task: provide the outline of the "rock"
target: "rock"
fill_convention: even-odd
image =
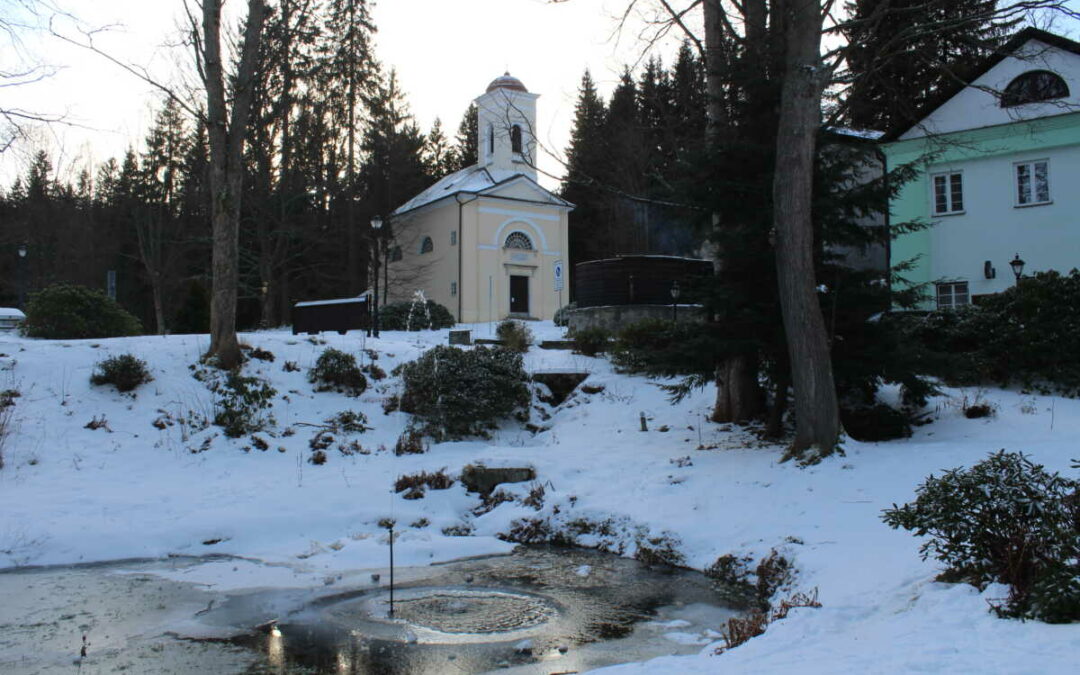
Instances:
[[[451,330],[449,333],[449,345],[472,345],[471,330]]]
[[[478,465],[467,465],[462,470],[460,478],[462,483],[466,486],[468,492],[473,492],[485,495],[490,495],[496,486],[503,483],[512,483],[532,481],[536,479],[536,471],[531,467],[521,467],[491,468]]]

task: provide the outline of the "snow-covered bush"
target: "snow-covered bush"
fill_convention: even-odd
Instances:
[[[404,499],[418,499],[423,497],[425,493],[425,488],[433,490],[443,490],[448,489],[454,485],[454,480],[447,475],[445,467],[436,472],[423,471],[418,473],[399,476],[394,485],[394,493],[408,492]]]
[[[456,323],[453,314],[444,306],[431,300],[426,300],[426,307],[409,301],[386,304],[378,308],[380,329],[385,330],[410,330],[414,331],[447,328],[453,327]]]
[[[557,310],[554,315],[553,318],[554,325],[561,327],[567,327],[569,323],[569,312],[577,308],[577,303],[575,301],[567,304]]]
[[[572,332],[570,337],[574,340],[574,352],[588,356],[595,356],[608,351],[612,335],[610,330],[599,326],[596,326]]]
[[[142,326],[137,318],[123,309],[117,302],[98,290],[70,284],[54,284],[32,295],[25,311],[26,316],[21,329],[29,337],[55,339],[106,338],[139,335],[142,331]]]
[[[438,438],[458,438],[477,435],[486,436],[497,420],[507,417],[529,404],[530,396],[521,355],[506,349],[478,347],[467,351],[455,347],[439,346],[426,352],[417,360],[404,364],[400,369],[405,388],[400,401],[400,409],[423,419],[426,432]]]
[[[919,548],[924,559],[934,557],[947,567],[940,580],[968,582],[981,588],[994,581],[1010,585],[1009,598],[995,609],[1002,615],[1035,618],[1054,623],[1080,620],[1080,482],[1049,472],[1020,453],[1001,450],[967,470],[951,469],[938,478],[932,475],[918,488],[915,502],[885,510],[883,520],[892,528],[902,528],[930,538]]]
[[[419,430],[413,429],[406,429],[399,437],[395,443],[394,454],[398,456],[413,454],[422,454],[426,452],[428,448],[424,442],[423,434]]]
[[[124,354],[108,358],[95,364],[95,368],[90,377],[90,383],[95,386],[113,385],[120,392],[128,392],[153,379],[148,370],[146,362],[130,354]]]
[[[315,367],[309,371],[308,380],[316,385],[315,391],[338,391],[353,396],[359,396],[366,390],[367,382],[353,355],[333,348],[326,348],[317,360]]]
[[[272,406],[272,401],[277,392],[266,381],[254,376],[244,376],[235,370],[226,372],[209,368],[196,368],[194,376],[205,384],[217,397],[214,406],[214,424],[223,428],[225,435],[231,438],[238,438],[261,430],[274,423],[273,417],[267,412]]]
[[[533,335],[530,329],[522,322],[510,319],[506,319],[499,324],[496,329],[496,335],[504,347],[512,351],[522,353],[527,352],[533,341]]]
[[[338,433],[362,433],[370,429],[367,425],[368,421],[367,417],[362,412],[346,410],[338,413],[326,419],[324,422],[331,431]]]

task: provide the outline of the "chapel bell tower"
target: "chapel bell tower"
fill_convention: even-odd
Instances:
[[[475,100],[478,111],[478,164],[490,170],[497,181],[514,174],[522,174],[536,181],[537,144],[535,140],[536,126],[536,101],[538,94],[529,93],[522,82],[507,72],[490,83],[485,93]]]

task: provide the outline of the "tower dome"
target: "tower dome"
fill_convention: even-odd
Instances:
[[[487,86],[486,92],[489,93],[499,88],[525,92],[529,92],[524,84],[518,79],[510,75],[508,71],[501,76],[496,78]]]

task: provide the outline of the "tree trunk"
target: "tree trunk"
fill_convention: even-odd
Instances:
[[[761,392],[757,380],[757,359],[747,353],[727,358],[717,366],[715,375],[716,399],[711,419],[719,423],[747,421],[761,412]],[[725,30],[723,20],[724,9],[720,0],[705,0],[703,8],[706,54],[706,140],[713,152],[719,152],[719,147],[728,126],[724,102],[724,70],[720,63],[725,57]],[[764,7],[763,0],[747,0],[748,4],[758,4]],[[717,251],[720,266],[723,264],[724,251]],[[761,22],[764,27],[763,16]]]
[[[159,274],[152,277],[151,286],[151,290],[155,315],[155,323],[158,335],[164,335],[166,331],[165,315],[164,311],[162,287],[162,281]]]
[[[717,394],[711,421],[719,423],[744,422],[755,417],[761,412],[762,402],[761,391],[757,381],[758,369],[758,362],[752,355],[740,354],[726,359],[717,367],[715,375]]]
[[[839,430],[838,407],[825,325],[816,291],[813,254],[812,191],[815,146],[825,74],[820,59],[821,10],[819,3],[802,0],[779,0],[784,13],[786,53],[777,139],[776,167],[773,184],[774,219],[779,296],[790,357],[796,419],[796,434],[788,456],[803,457],[806,450],[814,449],[817,458],[835,451]]]
[[[703,13],[705,33],[706,101],[706,141],[715,148],[725,121],[723,101],[723,72],[719,63],[724,56],[724,29],[722,21],[723,8],[720,0],[704,0]]]
[[[767,439],[780,439],[783,433],[783,418],[787,408],[788,396],[788,391],[790,384],[790,370],[786,368],[780,368],[775,379],[773,403],[769,411],[764,434]]]
[[[229,370],[241,364],[241,354],[236,333],[236,316],[238,289],[238,247],[240,204],[243,170],[243,147],[252,98],[252,90],[258,47],[265,15],[265,0],[249,0],[239,67],[235,77],[231,112],[226,110],[225,82],[220,43],[220,25],[223,0],[203,0],[203,20],[202,61],[207,99],[207,123],[209,146],[209,170],[211,197],[212,252],[211,340],[207,356],[215,359],[218,366]]]

